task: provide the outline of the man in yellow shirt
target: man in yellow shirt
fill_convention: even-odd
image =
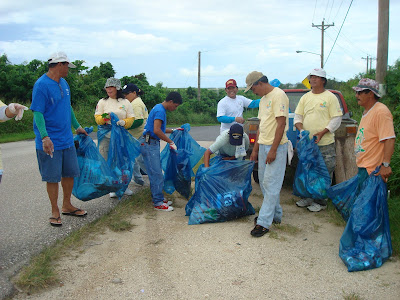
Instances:
[[[288,127],[289,99],[281,89],[274,87],[268,82],[268,78],[260,72],[252,71],[246,78],[246,82],[247,86],[245,92],[251,89],[255,94],[261,97],[259,105],[259,113],[260,125],[257,134],[257,138],[250,159],[259,162],[258,173],[259,171],[260,186],[264,197],[262,206],[259,212],[259,216],[255,219],[256,224],[250,235],[256,237],[260,237],[267,233],[272,223],[280,223],[282,216],[282,209],[280,205],[280,193],[282,186],[285,173],[288,148],[288,140],[286,134]]]
[[[326,73],[323,69],[315,68],[310,73],[308,77],[311,87],[311,91],[302,96],[296,108],[294,122],[295,126],[300,132],[301,135],[304,130],[310,131],[310,137],[315,136],[315,141],[318,145],[326,165],[331,178],[336,165],[336,158],[334,133],[341,124],[342,116],[342,112],[340,105],[336,96],[325,88],[327,82]],[[296,205],[300,207],[307,207],[308,211],[317,212],[326,208],[327,203],[327,199],[320,199],[304,198],[296,202]]]

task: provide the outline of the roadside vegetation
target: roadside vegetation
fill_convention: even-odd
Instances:
[[[145,93],[142,98],[149,110],[156,104],[162,102],[171,90],[180,91],[185,102],[172,114],[167,111],[169,124],[181,124],[188,123],[192,125],[209,124],[218,124],[216,117],[217,102],[226,95],[224,89],[201,89],[201,100],[197,101],[197,89],[192,87],[175,89],[164,87],[161,81],[154,86],[150,85],[145,74],[141,73],[136,75],[120,77],[122,85],[132,82],[139,86]],[[116,72],[110,62],[101,63],[90,69],[84,66],[85,61],[77,60],[73,62],[78,68],[72,69],[66,79],[70,85],[72,97],[72,103],[77,119],[83,127],[88,126],[96,126],[94,119],[95,107],[99,99],[105,96],[103,87],[107,78],[115,76]],[[30,106],[33,86],[36,80],[47,71],[47,63],[36,59],[22,64],[16,65],[11,64],[4,53],[0,58],[0,99],[5,103],[16,102]],[[400,143],[397,141],[391,163],[393,173],[388,182],[388,187],[390,194],[388,201],[394,255],[398,256],[400,252],[400,201]],[[389,107],[393,114],[397,140],[400,136],[400,108],[398,104],[400,97],[400,59],[394,65],[389,67],[385,81],[387,88],[387,94],[380,100]],[[345,99],[349,109],[353,114],[353,118],[359,122],[362,115],[362,109],[358,106],[352,86],[355,86],[362,77],[375,78],[375,70],[368,74],[361,73],[346,82],[338,81],[334,78],[328,78],[327,88],[341,91]],[[34,138],[32,127],[33,115],[31,111],[26,111],[21,122],[8,122],[1,124],[0,143]],[[281,84],[280,88],[305,88],[300,82],[293,84],[289,83]],[[248,109],[243,116],[248,117],[257,116],[257,109]],[[249,92],[245,96],[257,100],[257,96]],[[300,81],[304,78],[306,71],[298,76]],[[243,89],[240,89],[239,94],[243,94]]]

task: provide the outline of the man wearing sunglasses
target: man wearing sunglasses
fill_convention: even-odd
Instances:
[[[362,78],[358,85],[352,88],[356,91],[357,103],[364,108],[364,111],[359,125],[355,143],[356,163],[359,168],[365,168],[369,175],[380,165],[380,170],[377,174],[386,182],[392,173],[390,165],[391,156],[394,154],[395,136],[393,121],[393,117],[389,109],[383,103],[379,102],[381,96],[378,90],[379,84],[374,80],[367,78]]]

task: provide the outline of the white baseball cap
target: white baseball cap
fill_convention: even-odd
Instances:
[[[68,65],[69,68],[76,68],[76,66],[72,63],[71,63],[69,59],[65,53],[61,51],[60,51],[52,54],[48,60],[49,65],[50,64],[53,63],[66,62],[70,63]]]
[[[310,76],[314,75],[319,77],[326,78],[326,71],[324,69],[320,68],[316,68],[312,70],[307,77],[309,80],[310,78]]]

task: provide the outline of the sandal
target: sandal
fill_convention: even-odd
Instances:
[[[64,215],[68,215],[73,216],[82,217],[87,215],[87,212],[81,209],[77,209],[75,210],[70,212],[66,212],[62,211],[63,216]],[[83,212],[82,214],[78,214],[77,212]]]
[[[53,226],[57,227],[62,226],[61,219],[60,217],[51,217],[49,218],[50,220],[50,225]],[[55,222],[52,222],[51,220],[55,220]]]

